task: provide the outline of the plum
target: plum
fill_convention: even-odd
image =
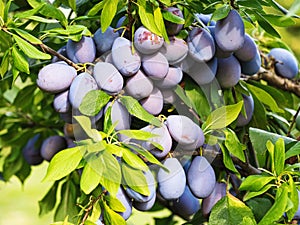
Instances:
[[[129,187],[128,186],[125,190],[126,194],[136,202],[140,202],[144,203],[150,201],[154,196],[156,192],[155,180],[153,175],[151,171],[149,170],[145,172],[144,173],[145,177],[147,182],[150,193],[150,195],[148,196],[143,195],[135,191]]]
[[[235,57],[240,61],[249,61],[256,57],[256,56],[258,49],[256,44],[250,35],[246,34],[245,33],[245,37],[244,42],[241,48],[234,52]]]
[[[80,74],[79,74],[73,81],[70,87],[69,94],[69,100],[73,108],[78,109],[82,101],[86,94],[92,90],[98,90],[98,86],[94,78],[89,74],[85,72]]]
[[[135,31],[134,36],[134,45],[137,50],[143,54],[152,54],[158,52],[158,51],[162,46],[164,42],[164,39],[161,37],[153,33],[146,28],[142,26]]]
[[[172,139],[166,126],[164,125],[160,126],[162,127],[157,127],[150,125],[149,125],[145,127],[141,129],[141,130],[149,132],[158,136],[150,138],[149,141],[142,142],[142,147],[143,147],[151,152],[154,156],[158,158],[162,158],[166,156],[169,152],[171,150],[172,144]],[[162,150],[158,149],[152,144],[153,142],[156,143],[160,144],[162,146]]]
[[[133,51],[132,44],[130,41],[125,38],[121,37],[119,37],[114,40],[112,47],[112,59],[115,66],[123,76],[131,76],[135,74],[139,71],[141,64],[141,58],[137,51]]]
[[[241,72],[246,75],[254,75],[260,70],[261,66],[261,59],[259,51],[256,51],[256,54],[254,58],[249,61],[240,61],[241,68]]]
[[[187,56],[188,52],[188,46],[185,40],[177,38],[178,37],[172,36],[169,38],[170,43],[164,42],[163,46],[161,47],[159,51],[165,56],[168,61],[171,66],[180,62]]]
[[[167,74],[169,69],[169,65],[167,60],[165,56],[162,53],[158,52],[150,55],[143,55],[142,58],[142,68],[146,75],[155,80],[159,79],[163,79]]]
[[[96,45],[97,51],[101,54],[102,54],[110,50],[111,50],[114,40],[119,37],[119,33],[114,31],[114,29],[113,28],[109,26],[105,32],[102,32],[102,30],[100,27],[94,34],[93,39]]]
[[[68,41],[66,47],[67,54],[69,59],[73,61],[75,63],[90,63],[94,61],[96,56],[96,47],[94,41],[91,37],[83,36],[79,42],[76,42],[70,39]]]
[[[71,105],[69,101],[69,90],[67,90],[63,92],[55,95],[53,102],[54,110],[55,108],[56,112],[62,113],[66,113],[70,111],[71,107]]]
[[[219,83],[222,88],[230,88],[236,85],[239,81],[241,74],[241,66],[238,60],[233,56],[233,55],[227,58],[222,58],[218,59],[218,66],[217,70],[216,77]]]
[[[178,199],[170,201],[171,210],[177,214],[178,215],[186,219],[188,219],[200,209],[200,206],[199,199],[194,196],[191,192],[188,186],[186,184],[184,192]]]
[[[213,20],[211,20],[212,14],[207,14],[199,13],[195,15],[197,16],[197,17],[204,25],[209,26],[207,25],[211,26],[215,26],[216,22]]]
[[[269,53],[269,57],[273,57],[275,60],[275,71],[277,75],[290,79],[293,79],[298,73],[298,64],[297,60],[293,54],[289,51],[285,49],[281,48],[273,48]]]
[[[151,209],[155,203],[156,199],[156,191],[153,196],[149,201],[145,202],[143,202],[133,201],[133,207],[138,210],[141,211],[147,211]]]
[[[62,136],[57,135],[53,135],[44,140],[41,147],[41,155],[45,160],[50,161],[52,161],[51,160],[55,154],[62,150],[67,148],[68,147],[66,139]]]
[[[198,125],[197,127],[197,131],[196,131],[198,135],[198,138],[194,143],[190,144],[178,144],[178,148],[182,149],[183,150],[194,150],[200,147],[204,144],[204,140],[205,140],[204,134],[202,130]]]
[[[212,167],[206,159],[205,157],[201,156],[196,156],[193,160],[188,170],[187,175],[187,179],[188,185],[192,193],[198,198],[205,198],[209,196],[212,192],[215,186],[216,182],[216,178],[215,173]]]
[[[36,135],[29,139],[24,147],[23,146],[22,153],[24,158],[26,162],[30,165],[38,165],[42,163],[44,159],[41,155],[40,148],[39,144],[38,146],[39,137],[40,139],[40,134],[36,134]]]
[[[170,36],[176,35],[182,30],[183,26],[183,24],[177,24],[166,20],[164,21],[167,33]],[[179,17],[183,18],[183,14],[181,10],[179,8],[175,7],[168,7],[166,10]]]
[[[193,144],[199,140],[199,135],[200,137],[201,133],[199,133],[199,126],[189,118],[187,116],[181,115],[170,115],[167,117],[166,124],[172,138],[180,144],[185,145]]]
[[[140,99],[140,103],[145,110],[149,113],[153,115],[157,115],[162,112],[163,106],[163,96],[161,92],[158,88],[154,87],[150,95],[147,97],[141,100]]]
[[[57,53],[61,54],[62,55],[67,58],[68,57],[67,54],[66,49],[66,45],[62,46],[58,51],[57,49]],[[61,61],[61,59],[60,59],[56,56],[54,56],[51,61],[53,63]]]
[[[187,40],[189,51],[190,56],[196,61],[199,62],[208,61],[212,59],[215,53],[215,45],[214,40],[210,33],[205,29],[203,28],[199,27],[195,28],[190,32]]]
[[[176,102],[177,98],[177,96],[173,90],[167,89],[161,89],[162,94],[163,96],[163,100],[165,104],[174,104]]]
[[[111,117],[112,124],[117,123],[115,129],[116,131],[120,130],[129,129],[130,127],[131,117],[127,109],[126,109],[118,100],[114,101],[112,105],[110,101],[105,108],[104,112],[106,112],[108,108],[111,104]]]
[[[124,81],[123,77],[115,67],[115,66],[109,63],[103,62],[99,62],[95,64],[93,76],[96,81],[96,82],[100,88],[110,93],[118,93],[122,90],[124,82]]]
[[[159,80],[155,80],[154,83],[155,86],[160,88],[163,89],[175,88],[177,84],[179,84],[181,81],[183,77],[183,73],[181,69],[182,68],[176,67],[170,67],[166,75],[163,79]]]
[[[63,62],[55,62],[57,63],[52,63],[47,65],[40,70],[38,74],[37,85],[41,90],[51,93],[57,93],[62,92],[68,89],[70,86],[73,80],[77,75],[77,74],[76,70],[72,67]]]
[[[131,199],[127,196],[123,188],[121,186],[118,190],[117,195],[116,193],[116,198],[120,201],[125,208],[126,209],[125,212],[120,212],[119,214],[125,219],[123,220],[127,220],[130,216],[132,213],[132,203]]]
[[[246,115],[246,117],[244,116],[242,112],[238,115],[238,117],[236,121],[236,126],[241,127],[247,125],[251,120],[253,115],[254,109],[254,101],[252,95],[246,96],[248,95],[242,94],[243,99],[244,103],[244,107]]]
[[[144,98],[148,97],[151,93],[154,87],[153,83],[140,69],[136,74],[128,79],[125,86],[125,93],[133,97],[138,100]]]
[[[184,171],[178,159],[174,158],[168,158],[164,161],[163,165],[170,171],[165,171],[164,169],[160,168],[157,175],[158,188],[159,192],[164,199],[169,200],[176,199],[180,197],[184,192],[186,184],[186,176]]]
[[[221,182],[217,182],[215,185],[215,186],[212,193],[207,197],[202,200],[202,212],[205,217],[209,217],[208,216],[211,211],[211,210],[216,203],[222,198],[226,195],[226,184]]]
[[[232,9],[227,16],[223,19],[217,21],[215,27],[215,39],[219,47],[224,51],[235,51],[242,47],[242,46],[244,42],[245,33],[245,29],[243,21],[240,15],[236,10]]]

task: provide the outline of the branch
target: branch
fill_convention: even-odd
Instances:
[[[256,74],[252,76],[242,75],[242,79],[243,77],[247,82],[247,80],[251,80],[258,81],[263,80],[267,82],[268,82],[269,85],[276,87],[285,91],[291,92],[295,94],[296,96],[300,97],[300,85],[297,80],[293,80],[279,76],[275,74],[274,70],[271,69],[269,70],[266,69],[261,67],[260,71]]]

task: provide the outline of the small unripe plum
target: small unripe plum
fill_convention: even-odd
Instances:
[[[234,86],[239,82],[241,74],[241,66],[239,62],[234,56],[231,56],[227,58],[218,59],[218,67],[216,77],[219,83],[222,88],[230,88]]]
[[[242,112],[239,114],[237,119],[236,126],[241,127],[247,125],[251,120],[253,115],[254,109],[254,101],[252,95],[246,96],[248,95],[242,94],[244,103],[244,107],[246,115],[246,118],[242,113]]]
[[[217,21],[215,27],[215,39],[219,47],[224,51],[235,51],[242,47],[243,43],[244,43],[245,29],[243,21],[241,17],[237,11],[233,9],[229,13],[226,18]]]
[[[76,42],[70,39],[68,41],[66,47],[67,54],[69,59],[73,61],[75,63],[84,63],[93,62],[96,56],[96,47],[94,42],[92,38],[91,37],[83,36],[79,42]]]
[[[40,70],[38,74],[37,85],[41,90],[51,93],[58,93],[64,91],[69,88],[73,80],[77,75],[77,74],[76,70],[72,67],[63,62],[55,62],[57,63],[52,63],[47,65]]]
[[[298,64],[297,60],[293,54],[289,51],[285,49],[281,48],[273,48],[268,55],[274,57],[276,62],[275,65],[275,71],[277,75],[290,79],[293,79],[298,73]]]
[[[188,52],[188,46],[186,42],[182,39],[180,39],[174,36],[170,36],[172,37],[169,37],[170,43],[165,42],[163,45],[163,46],[159,51],[165,56],[168,61],[171,66],[180,62],[187,56]]]
[[[144,203],[150,201],[154,196],[156,192],[156,188],[155,183],[156,183],[153,175],[151,171],[149,170],[145,172],[144,173],[147,183],[148,189],[149,187],[150,195],[148,196],[146,196],[135,191],[129,187],[126,188],[125,191],[127,195],[135,201],[138,202],[142,202]]]
[[[166,58],[162,53],[158,52],[157,53],[150,55],[144,55],[142,58],[142,68],[146,75],[155,80],[159,79],[163,79],[167,74],[169,69],[169,64]]]
[[[215,186],[216,180],[215,172],[214,171],[212,167],[206,159],[205,157],[201,156],[196,156],[193,160],[188,170],[187,175],[187,181],[190,189],[194,195],[198,198],[205,198],[209,196],[212,192]]]
[[[61,93],[55,95],[53,102],[54,110],[55,108],[56,112],[63,113],[68,113],[66,112],[70,111],[71,107],[69,100],[69,90],[68,90]]]
[[[133,201],[133,207],[138,210],[141,211],[148,211],[154,206],[156,199],[156,191],[153,196],[149,201],[145,202],[143,202]]]
[[[144,98],[148,97],[151,93],[154,87],[153,84],[153,82],[147,76],[146,77],[142,71],[138,71],[137,74],[136,74],[128,79],[125,86],[125,93],[133,97],[138,100]]]
[[[165,20],[165,25],[167,32],[168,35],[171,36],[176,35],[182,30],[183,26],[183,24],[178,24],[168,21]],[[183,14],[181,10],[179,8],[175,7],[170,7],[166,10],[177,16],[183,18]]]
[[[44,159],[41,155],[40,150],[40,146],[38,145],[38,141],[41,135],[37,134],[35,136],[29,139],[25,146],[22,150],[22,153],[25,160],[29,165],[38,165],[42,163]]]
[[[50,161],[52,161],[51,160],[55,154],[62,150],[67,148],[67,143],[65,138],[61,136],[55,135],[53,136],[51,136],[44,140],[41,147],[41,155],[45,160]]]
[[[247,34],[245,34],[245,39],[243,44],[241,48],[234,52],[235,57],[239,60],[242,61],[249,61],[253,59],[256,56],[258,49],[256,44],[251,36]]]
[[[99,87],[104,90],[110,93],[118,93],[122,90],[124,82],[124,81],[123,77],[115,67],[115,66],[109,63],[103,62],[99,62],[95,64],[94,69],[93,77],[94,77]]]
[[[182,68],[176,67],[170,67],[168,71],[166,76],[163,79],[154,81],[155,86],[160,88],[163,89],[167,89],[176,87],[176,85],[180,83],[183,77],[183,73],[181,69]]]
[[[181,115],[170,115],[167,117],[166,124],[167,126],[171,136],[176,141],[180,144],[185,145],[193,144],[199,140],[199,135],[200,137],[201,133],[199,133],[199,126],[189,118],[187,116]]]
[[[80,74],[73,80],[73,81],[70,88],[69,95],[69,100],[74,109],[78,109],[82,101],[86,94],[92,90],[98,90],[98,86],[94,78],[89,74],[85,72]]]
[[[189,53],[192,58],[196,61],[199,62],[208,61],[212,59],[215,53],[215,46],[213,37],[211,35],[206,29],[197,27],[192,30],[189,34],[187,41],[189,49]]]
[[[200,206],[199,199],[194,196],[191,192],[188,186],[186,185],[184,193],[177,199],[170,202],[171,210],[175,212],[177,214],[186,219],[188,219],[200,209]]]
[[[109,26],[103,34],[101,27],[94,33],[93,41],[94,40],[96,45],[97,51],[101,54],[102,54],[110,50],[111,50],[114,41],[118,36],[119,38],[119,33],[114,31],[114,29],[113,28]]]
[[[249,61],[240,61],[241,68],[241,72],[246,75],[253,75],[257,73],[260,69],[261,65],[261,59],[259,51],[256,51],[256,54],[254,58]]]
[[[169,171],[165,171],[164,169],[160,168],[157,175],[158,188],[159,192],[164,199],[169,200],[176,199],[180,197],[184,192],[186,184],[186,176],[184,171],[178,159],[174,158],[167,158],[163,164]]]
[[[202,212],[205,217],[209,217],[208,216],[212,209],[215,204],[222,198],[226,195],[226,184],[224,183],[217,182],[212,193],[207,197],[202,200]]]
[[[163,38],[153,33],[144,27],[142,26],[135,31],[134,38],[134,45],[137,50],[143,54],[152,54],[158,51],[162,46],[164,42]]]
[[[163,96],[161,92],[158,88],[154,87],[150,95],[147,97],[141,100],[140,99],[140,103],[145,110],[149,113],[153,115],[157,115],[162,111],[163,107]]]
[[[112,50],[112,59],[114,63],[114,64],[121,74],[125,76],[131,76],[135,74],[139,71],[141,64],[141,60],[140,56],[136,50],[135,49],[133,53],[132,44],[129,40],[128,40],[122,37],[117,37],[113,43]]]
[[[141,129],[141,130],[149,132],[150,132],[155,135],[158,135],[155,137],[153,137],[148,140],[150,141],[146,141],[142,143],[142,147],[143,147],[151,152],[154,156],[158,158],[162,158],[166,156],[170,151],[172,146],[172,139],[166,126],[164,125],[160,126],[162,127],[157,127],[150,125],[149,125]],[[152,143],[157,143],[161,145],[162,146],[162,150],[156,148]]]

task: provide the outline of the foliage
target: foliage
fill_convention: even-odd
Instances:
[[[190,0],[175,1],[171,0],[128,0],[79,1],[71,0],[55,0],[52,4],[44,0],[12,1],[0,0],[0,127],[0,174],[3,181],[7,182],[14,175],[23,183],[30,173],[31,167],[25,160],[22,154],[22,150],[30,138],[40,134],[37,145],[41,145],[44,139],[54,134],[65,135],[65,124],[52,107],[53,95],[41,91],[35,84],[40,69],[51,62],[52,55],[58,57],[77,69],[78,72],[89,71],[89,63],[74,63],[55,51],[66,44],[68,40],[79,41],[84,36],[92,36],[101,24],[102,32],[106,31],[109,26],[115,27],[119,19],[126,14],[127,20],[119,29],[123,29],[132,40],[136,28],[142,25],[155,34],[169,41],[165,21],[182,24],[184,28],[176,37],[186,38],[188,31],[195,26],[205,26],[196,16],[197,13],[212,14],[212,20],[218,21],[226,17],[232,8],[237,9],[244,20],[248,33],[252,33],[263,55],[275,46],[289,49],[287,44],[282,42],[276,27],[292,27],[298,17],[300,2],[295,0],[290,9],[286,9],[274,0],[235,0],[228,1],[206,0],[202,1]],[[198,211],[193,218],[187,218],[186,224],[257,224],[262,225],[286,223],[292,221],[298,208],[299,158],[300,149],[297,140],[300,131],[294,125],[299,112],[300,96],[292,90],[288,91],[273,86],[262,80],[245,77],[234,87],[222,90],[215,81],[201,88],[189,78],[185,77],[182,83],[176,86],[175,91],[181,103],[169,108],[167,113],[180,109],[192,114],[193,119],[199,123],[205,135],[206,144],[219,146],[219,151],[213,165],[219,181],[225,180],[227,184],[227,194],[213,208],[208,219]],[[50,162],[44,181],[53,182],[52,187],[39,202],[41,216],[50,212],[54,213],[54,224],[95,224],[101,215],[105,224],[127,224],[121,215],[127,210],[117,196],[120,187],[129,188],[142,195],[151,194],[144,174],[151,166],[167,171],[159,159],[139,143],[148,141],[159,150],[163,150],[161,144],[151,140],[156,138],[155,134],[138,129],[117,130],[111,118],[112,106],[117,100],[138,123],[160,127],[164,125],[166,115],[155,116],[148,113],[137,100],[122,93],[112,96],[101,90],[88,92],[79,108],[80,114],[72,117],[86,136],[75,140],[76,146],[65,149],[56,154]],[[246,115],[246,109],[243,103],[243,95],[253,95],[254,111],[251,122],[245,126],[237,126],[236,118],[241,114]],[[93,117],[102,111],[104,116],[102,129],[98,129],[93,122]],[[183,11],[184,18],[175,15],[164,9],[175,5]],[[161,220],[157,219],[155,224],[174,224],[173,216]],[[265,69],[274,73],[273,63],[263,58]],[[210,153],[201,147],[195,152],[208,158]],[[171,209],[170,205],[157,201],[155,206],[162,205]],[[120,136],[125,136],[126,140],[120,140]],[[263,215],[261,207],[265,206]]]

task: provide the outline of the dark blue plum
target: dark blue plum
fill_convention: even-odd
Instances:
[[[234,56],[231,56],[227,58],[222,58],[218,59],[218,67],[216,77],[218,81],[220,86],[223,88],[230,88],[234,86],[239,82],[241,74],[241,66],[239,62]]]
[[[53,105],[55,110],[60,113],[66,113],[70,111],[71,107],[71,105],[69,101],[69,90],[63,92],[62,93],[56,94],[53,101]]]
[[[163,79],[154,81],[155,86],[159,88],[164,89],[175,88],[177,84],[179,84],[181,81],[183,77],[183,73],[181,69],[182,68],[176,67],[170,67],[168,71],[166,76]]]
[[[197,16],[197,17],[204,25],[209,26],[215,26],[216,22],[212,20],[211,21],[212,14],[206,14],[200,13],[195,15]]]
[[[41,155],[40,151],[40,147],[41,147],[38,143],[40,136],[41,135],[37,134],[36,135],[28,140],[25,146],[22,150],[22,153],[25,160],[29,165],[38,165],[42,163],[44,159]]]
[[[188,185],[192,193],[198,198],[205,198],[209,196],[212,192],[214,189],[216,182],[216,178],[215,173],[212,167],[206,159],[205,157],[201,156],[196,156],[193,160],[188,170],[187,175],[187,179]]]
[[[254,75],[259,72],[259,71],[261,67],[261,59],[260,54],[257,50],[255,57],[252,60],[248,61],[240,61],[241,68],[241,72],[246,75]]]
[[[234,52],[235,57],[239,60],[242,61],[249,61],[256,57],[256,56],[258,49],[256,44],[251,36],[247,34],[245,34],[245,39],[243,44],[241,48]]]
[[[65,138],[61,136],[55,135],[53,135],[44,140],[41,146],[41,155],[45,160],[49,161],[53,158],[55,154],[62,150],[67,148],[67,146],[68,146]]]
[[[248,95],[243,94],[244,107],[246,116],[244,116],[242,112],[239,115],[236,122],[236,126],[240,127],[245,126],[251,121],[253,115],[254,109],[254,101],[252,95],[246,96]]]
[[[145,202],[143,202],[133,201],[133,207],[138,210],[141,211],[148,211],[152,208],[155,203],[156,199],[156,191],[154,195],[149,201]]]
[[[298,73],[298,62],[294,55],[289,51],[285,49],[281,48],[273,48],[268,55],[274,58],[276,62],[275,65],[275,71],[277,75],[290,79],[293,79]]]
[[[217,21],[215,27],[215,39],[218,45],[222,50],[227,52],[230,51],[235,51],[242,47],[242,46],[244,42],[245,33],[245,29],[243,21],[241,17],[237,11],[233,9],[229,12],[229,13],[226,18]]]
[[[67,58],[68,56],[67,55],[66,46],[62,46],[58,51],[57,49],[57,53],[61,54],[62,55]],[[61,61],[61,59],[60,59],[56,56],[53,57],[51,62],[53,63]]]
[[[102,54],[110,50],[111,50],[114,41],[118,36],[119,38],[119,33],[115,31],[114,30],[112,27],[108,27],[106,31],[103,33],[101,28],[98,29],[94,34],[93,39],[95,42],[97,50],[100,54]]]
[[[171,36],[176,35],[182,30],[183,26],[183,24],[178,24],[165,20],[165,25],[167,32],[168,35]],[[183,18],[183,14],[181,10],[179,8],[175,7],[170,7],[166,9],[166,10],[179,17]]]
[[[167,75],[169,68],[169,64],[167,59],[166,58],[162,53],[158,52],[157,53],[149,55],[143,55],[142,58],[142,68],[146,75],[152,79],[157,80],[162,79]]]
[[[66,47],[67,54],[69,59],[73,61],[75,63],[90,63],[94,61],[96,56],[96,47],[94,42],[92,38],[91,37],[83,36],[79,42],[76,42],[70,39],[68,41]]]
[[[126,209],[125,212],[121,212],[119,213],[124,219],[125,220],[126,220],[131,216],[132,212],[132,202],[131,200],[126,194],[122,187],[121,186],[118,190],[117,195],[116,193],[116,198],[120,201],[125,208]]]
[[[162,112],[163,106],[163,96],[161,92],[158,88],[154,87],[150,95],[147,97],[141,100],[140,99],[140,103],[145,110],[149,113],[153,115],[157,115]]]

